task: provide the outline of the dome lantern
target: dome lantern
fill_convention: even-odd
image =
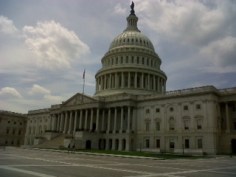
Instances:
[[[140,32],[140,31],[137,26],[138,18],[135,14],[134,7],[134,3],[132,2],[131,6],[130,4],[131,9],[130,14],[127,18],[127,28],[123,31],[136,31]]]

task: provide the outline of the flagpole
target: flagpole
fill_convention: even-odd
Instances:
[[[84,94],[85,80],[85,70],[84,68],[83,77],[83,84],[82,97],[82,103],[83,101]]]

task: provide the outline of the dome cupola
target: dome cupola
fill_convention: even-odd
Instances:
[[[95,96],[103,96],[121,93],[126,93],[138,95],[145,94],[150,94],[161,93],[165,92],[166,82],[167,78],[164,72],[160,70],[161,61],[153,46],[152,42],[145,35],[141,33],[137,26],[138,18],[135,14],[134,8],[134,4],[132,1],[130,14],[127,18],[127,25],[126,29],[111,42],[108,52],[103,56],[102,60],[102,67],[97,73],[95,77],[96,79],[96,91]]]

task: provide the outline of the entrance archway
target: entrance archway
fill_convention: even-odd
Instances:
[[[86,149],[90,150],[91,148],[91,140],[87,140],[86,143]]]
[[[232,139],[231,142],[231,152],[234,154],[236,154],[236,139]]]

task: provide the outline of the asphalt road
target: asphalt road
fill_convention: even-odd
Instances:
[[[161,177],[227,177],[236,177],[236,157],[220,156],[208,159],[186,160],[182,159],[174,160],[155,160],[147,159],[125,158],[120,157],[98,156],[81,154],[77,154],[36,150],[16,148],[8,148],[5,150],[0,149],[0,177],[78,177]]]

